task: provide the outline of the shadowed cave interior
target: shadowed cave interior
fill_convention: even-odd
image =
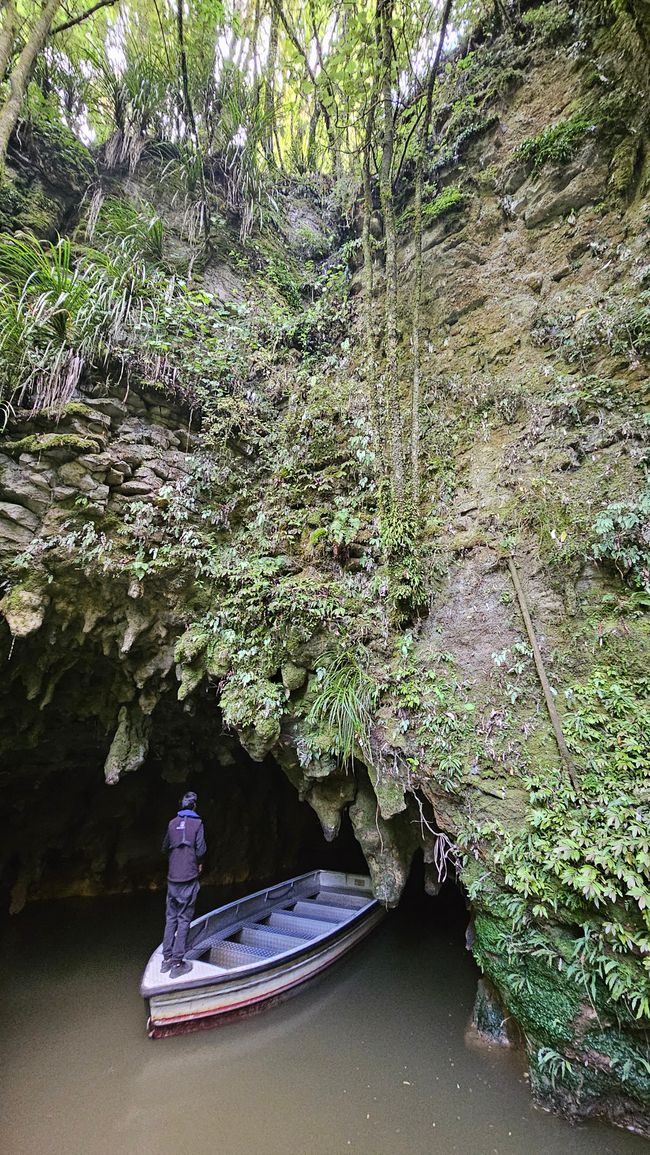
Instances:
[[[110,893],[164,887],[166,865],[159,851],[164,831],[186,788],[196,790],[209,844],[203,879],[204,886],[252,888],[319,867],[367,872],[367,867],[345,811],[338,836],[331,844],[325,841],[318,818],[270,756],[260,763],[253,761],[235,738],[222,732],[220,715],[207,695],[192,702],[190,708],[167,696],[155,710],[149,754],[141,768],[107,787],[102,770],[110,736],[103,733],[96,719],[83,720],[58,709],[56,730],[43,733],[32,749],[22,749],[18,762],[0,776],[0,803],[5,840],[1,898],[3,910],[19,911],[26,900]]]

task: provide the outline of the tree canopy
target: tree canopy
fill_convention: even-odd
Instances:
[[[109,157],[134,164],[146,141],[169,142],[219,156],[226,166],[272,167],[292,172],[316,171],[341,175],[355,171],[363,140],[369,103],[378,98],[375,83],[382,54],[378,21],[388,5],[369,0],[307,0],[126,0],[2,0],[0,36],[0,79],[5,103],[0,110],[0,149],[4,150],[17,119],[36,101],[43,99],[82,140],[107,147]],[[411,136],[425,94],[429,67],[435,54],[444,2],[437,0],[390,3],[390,46],[393,62],[392,97],[396,119],[404,125],[404,142]],[[460,0],[455,6],[455,37],[482,12],[481,0]]]

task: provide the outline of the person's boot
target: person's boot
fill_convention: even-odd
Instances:
[[[161,973],[166,973],[171,970],[172,965],[172,961],[171,957],[169,958],[164,958],[160,966]]]
[[[184,960],[172,962],[170,973],[170,977],[173,979],[189,973],[192,969],[192,963]]]

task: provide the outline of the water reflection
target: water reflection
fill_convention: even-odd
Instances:
[[[561,1155],[625,1155],[649,1150],[642,1139],[598,1126],[576,1129],[531,1107],[520,1058],[497,1050],[466,1048],[464,1034],[473,999],[476,971],[463,946],[463,916],[430,902],[395,912],[359,950],[319,979],[317,986],[254,1018],[193,1035],[152,1042],[145,1037],[145,1014],[137,992],[140,970],[160,934],[161,898],[149,897],[65,903],[28,911],[13,924],[3,952],[2,1044],[4,1057],[0,1096],[2,1149],[17,1155],[248,1155],[259,1152],[269,1155],[450,1155]]]

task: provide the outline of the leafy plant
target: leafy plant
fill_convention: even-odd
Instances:
[[[599,666],[585,683],[575,685],[567,695],[568,710],[563,723],[567,742],[579,765],[581,796],[577,797],[562,778],[547,773],[528,776],[531,803],[525,831],[514,834],[498,833],[494,859],[504,871],[506,885],[512,889],[515,916],[512,951],[530,951],[531,920],[555,917],[581,927],[570,956],[564,956],[552,947],[548,961],[596,994],[593,984],[599,981],[622,1012],[641,1018],[650,1015],[650,834],[644,812],[650,800],[650,679],[644,675],[633,677],[614,667]]]
[[[358,747],[366,758],[371,758],[370,747],[370,730],[373,709],[378,697],[378,685],[367,669],[368,656],[356,650],[344,649],[334,649],[326,652],[320,660],[317,672],[317,688],[307,718],[308,723],[315,727],[327,726],[333,730],[335,751],[347,767],[353,760]]]
[[[146,270],[130,257],[123,261],[98,251],[82,250],[74,263],[70,240],[61,239],[55,243],[40,240],[34,236],[15,237],[0,235],[0,348],[3,358],[0,392],[11,397],[18,390],[18,404],[27,399],[34,409],[62,406],[71,398],[84,372],[101,364],[106,369],[127,332],[154,322],[155,304]]]
[[[91,226],[88,231],[89,238],[107,246],[113,246],[117,243],[122,243],[137,256],[154,261],[162,261],[164,253],[164,227],[161,219],[152,206],[142,202],[136,203],[116,198],[102,199],[92,213]]]
[[[592,546],[594,559],[612,564],[621,576],[646,594],[650,594],[650,484],[646,483],[645,490],[636,501],[613,503],[600,512],[593,525],[593,532],[597,539]]]
[[[572,10],[561,0],[552,0],[536,7],[523,12],[521,16],[521,21],[525,29],[543,42],[558,43],[571,27],[572,21]]]
[[[424,201],[422,208],[423,226],[428,227],[440,218],[462,207],[466,199],[465,195],[459,186],[450,185],[432,199]],[[400,217],[399,223],[402,228],[411,223],[414,209],[410,206]]]
[[[580,144],[588,133],[594,131],[596,125],[583,115],[577,114],[567,120],[547,127],[538,134],[523,141],[514,152],[514,159],[531,166],[533,173],[539,173],[547,163],[565,164],[572,158]]]
[[[564,1056],[550,1047],[540,1047],[537,1053],[537,1065],[539,1070],[548,1076],[554,1089],[558,1079],[564,1082],[574,1074],[574,1069],[572,1063]]]

